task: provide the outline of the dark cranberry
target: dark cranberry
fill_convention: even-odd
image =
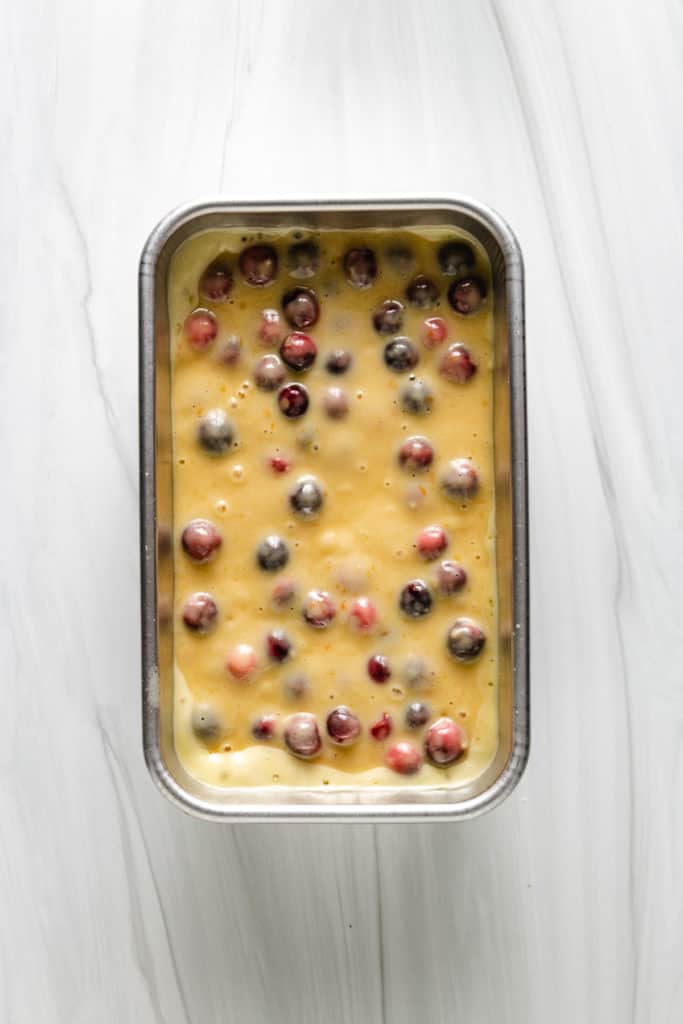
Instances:
[[[222,724],[221,717],[212,705],[205,703],[199,703],[194,706],[191,716],[191,726],[193,731],[198,738],[205,742],[209,742],[216,741],[222,732]]]
[[[218,323],[213,313],[204,309],[197,309],[187,317],[184,326],[185,333],[191,347],[198,351],[203,351],[214,341],[218,333]]]
[[[296,288],[285,293],[282,300],[282,306],[286,319],[292,327],[303,330],[312,326],[319,320],[320,308],[316,295],[312,290],[305,288]]]
[[[425,616],[431,611],[433,602],[432,596],[428,586],[423,580],[415,579],[405,585],[400,594],[399,605],[402,611],[406,616],[417,619]]]
[[[346,373],[352,365],[352,357],[351,353],[345,350],[335,350],[328,355],[325,364],[327,371],[336,375],[340,375]]]
[[[375,627],[378,621],[378,612],[376,606],[372,600],[364,595],[353,599],[349,607],[348,618],[349,622],[358,632],[365,633],[370,633]]]
[[[204,270],[199,282],[199,291],[202,296],[214,303],[219,303],[225,301],[231,293],[233,285],[233,277],[231,269],[224,258],[219,257]]]
[[[443,274],[451,276],[467,272],[474,266],[475,260],[474,254],[470,246],[462,242],[449,242],[442,245],[438,251],[438,263]]]
[[[437,766],[445,766],[450,764],[460,757],[467,745],[466,739],[462,729],[458,724],[448,717],[442,717],[433,723],[427,731],[425,738],[425,750],[429,759]]]
[[[299,757],[304,759],[313,757],[320,752],[322,743],[317,722],[312,714],[305,712],[300,712],[294,714],[287,719],[284,730],[284,741],[290,752]]]
[[[445,532],[441,526],[437,525],[431,525],[424,528],[417,537],[416,545],[419,556],[425,560],[430,561],[435,559],[446,549],[448,542]]]
[[[317,353],[317,346],[311,337],[303,333],[297,332],[291,332],[284,340],[280,348],[280,355],[286,364],[297,371],[304,371],[310,368],[315,360]]]
[[[348,414],[349,406],[347,395],[342,388],[336,387],[331,387],[325,390],[323,397],[323,407],[328,417],[335,419],[339,419],[343,418]]]
[[[314,276],[318,270],[320,262],[320,252],[316,243],[312,241],[301,241],[290,246],[287,256],[289,272],[295,278],[304,279]]]
[[[467,581],[467,573],[463,566],[456,562],[452,561],[444,561],[439,566],[436,574],[437,586],[441,593],[448,595],[454,594],[463,588]]]
[[[336,614],[336,607],[330,595],[323,591],[317,590],[312,590],[306,596],[303,606],[303,617],[308,624],[319,629],[326,628],[333,620]]]
[[[375,330],[382,335],[396,334],[401,330],[403,323],[404,306],[400,301],[392,299],[387,299],[381,303],[373,315],[373,325]]]
[[[476,492],[479,485],[479,478],[477,470],[469,459],[459,458],[449,462],[441,480],[441,486],[445,496],[454,501],[472,497]]]
[[[417,378],[411,380],[402,387],[399,396],[400,407],[405,413],[415,415],[424,415],[430,412],[434,401],[433,391],[428,383],[421,379]]]
[[[277,454],[270,457],[268,461],[270,467],[274,473],[281,474],[288,472],[291,468],[292,463],[290,458],[280,454]]]
[[[386,255],[387,262],[393,271],[406,278],[413,270],[415,265],[415,259],[411,250],[407,246],[397,245],[387,250]]]
[[[359,738],[361,731],[361,725],[357,716],[348,708],[344,706],[339,706],[331,711],[327,716],[326,725],[328,734],[335,744],[349,746]]]
[[[374,281],[377,275],[377,265],[375,255],[370,249],[360,248],[353,248],[346,253],[343,261],[344,271],[348,282],[356,288],[368,288]]]
[[[383,712],[382,716],[377,721],[370,725],[369,731],[373,738],[379,741],[385,740],[391,734],[393,725],[392,720],[388,713]]]
[[[241,353],[241,341],[238,335],[230,334],[222,341],[216,354],[219,362],[226,366],[231,366],[236,364],[239,360]]]
[[[486,296],[486,286],[480,278],[470,277],[452,282],[448,292],[448,299],[455,312],[465,316],[474,314],[481,308]]]
[[[417,308],[422,309],[430,308],[436,305],[439,297],[439,291],[437,285],[431,280],[423,275],[417,277],[407,286],[405,294],[408,301],[411,305]]]
[[[271,245],[258,244],[249,247],[242,252],[239,259],[240,269],[247,283],[254,286],[266,286],[274,280],[277,274],[278,262],[277,253]]]
[[[283,683],[283,689],[287,698],[294,700],[298,700],[310,693],[311,689],[311,684],[309,679],[303,672],[298,672],[286,678]]]
[[[234,427],[224,410],[218,408],[209,410],[201,418],[198,429],[198,440],[203,449],[209,453],[215,455],[222,455],[232,447],[234,440]]]
[[[398,460],[401,467],[411,472],[423,472],[431,466],[434,456],[434,449],[428,439],[422,436],[414,436],[409,438],[401,445],[398,455]]]
[[[273,347],[281,343],[284,334],[281,315],[277,309],[262,309],[261,318],[261,322],[258,329],[258,338],[262,345],[266,347]]]
[[[265,391],[272,391],[281,386],[285,378],[285,369],[282,362],[278,356],[274,354],[268,354],[259,358],[253,368],[253,377],[258,388]]]
[[[278,394],[278,406],[281,412],[288,418],[297,418],[305,414],[309,405],[309,400],[307,390],[303,385],[296,383],[290,383],[281,388]]]
[[[404,740],[397,743],[390,747],[385,756],[385,762],[388,767],[400,774],[408,775],[415,774],[421,766],[422,762],[422,756],[413,744]]]
[[[367,670],[370,677],[374,682],[381,683],[385,683],[391,676],[391,670],[388,658],[382,655],[373,655],[368,659],[367,666]]]
[[[187,628],[193,632],[202,635],[208,632],[216,623],[218,612],[216,602],[210,594],[199,592],[190,596],[185,603],[182,615],[183,621]]]
[[[481,627],[471,619],[462,617],[454,621],[447,634],[446,645],[449,652],[456,660],[463,662],[469,662],[473,660],[481,653],[486,641],[485,633]]]
[[[311,519],[318,514],[323,504],[324,498],[323,492],[315,477],[307,476],[300,479],[289,498],[292,509],[300,518]]]
[[[195,519],[186,525],[183,531],[181,540],[183,548],[190,558],[200,563],[208,562],[221,546],[222,540],[221,535],[213,523],[205,519]]]
[[[403,337],[399,337],[387,343],[384,349],[384,360],[386,365],[395,372],[399,373],[411,370],[416,366],[419,360],[419,352],[412,342],[407,338]]]
[[[443,377],[452,382],[465,383],[475,374],[477,367],[473,361],[470,352],[463,343],[455,343],[448,348],[441,358],[439,365],[439,372]]]
[[[277,716],[273,714],[263,714],[252,724],[252,734],[255,739],[262,740],[268,740],[274,737],[277,723]]]
[[[258,564],[262,570],[269,572],[276,572],[283,568],[287,563],[289,559],[289,550],[284,540],[277,535],[273,534],[266,537],[258,546],[256,555]]]
[[[290,655],[292,651],[292,644],[286,633],[282,630],[278,629],[273,629],[268,634],[266,638],[266,648],[268,656],[271,660],[280,663],[287,659]]]
[[[279,609],[288,608],[292,609],[295,603],[297,595],[297,588],[293,581],[285,579],[278,581],[274,586],[271,595],[271,600],[274,607]]]
[[[430,710],[426,704],[419,702],[415,702],[408,705],[405,714],[405,719],[407,727],[411,729],[417,729],[426,724],[430,716]]]
[[[249,681],[256,669],[257,665],[257,658],[256,653],[251,645],[245,643],[241,643],[234,646],[229,652],[226,660],[225,667],[232,677],[240,681]]]
[[[422,328],[421,338],[426,348],[431,349],[436,348],[445,341],[448,331],[446,323],[442,318],[437,316],[425,319]]]

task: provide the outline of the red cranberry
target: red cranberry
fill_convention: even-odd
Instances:
[[[227,366],[235,365],[239,360],[241,353],[241,341],[238,335],[232,334],[226,337],[222,342],[217,352],[218,361]]]
[[[281,412],[288,418],[297,418],[305,414],[309,405],[309,400],[307,390],[303,385],[296,383],[290,383],[281,388],[278,394],[278,406]]]
[[[448,652],[458,661],[467,663],[473,660],[481,653],[486,641],[486,637],[482,628],[471,619],[463,617],[454,621],[447,634],[446,643]]]
[[[304,330],[314,325],[319,320],[320,310],[318,300],[314,292],[310,289],[300,287],[289,291],[283,296],[282,305],[285,317],[291,326],[300,330]]]
[[[397,373],[402,373],[414,369],[419,360],[419,354],[417,349],[413,343],[406,337],[398,337],[387,343],[384,349],[384,361],[388,368]]]
[[[202,296],[214,303],[224,302],[230,295],[233,285],[233,277],[231,269],[223,257],[219,257],[207,267],[200,278],[199,291]]]
[[[359,288],[369,287],[374,281],[377,275],[377,265],[375,256],[371,249],[355,248],[350,250],[345,254],[343,262],[344,270],[347,280],[352,286]]]
[[[272,471],[278,474],[283,474],[289,471],[292,465],[291,459],[283,455],[274,455],[269,458],[269,464]]]
[[[306,622],[315,628],[320,629],[328,627],[335,617],[336,613],[336,607],[330,595],[323,591],[317,590],[313,590],[308,593],[304,601],[303,610],[303,616]]]
[[[325,364],[326,370],[332,374],[339,375],[346,373],[350,369],[353,360],[350,352],[341,349],[335,350],[328,354]]]
[[[274,714],[263,714],[252,724],[252,734],[255,739],[262,740],[268,740],[274,737],[277,723],[277,716]]]
[[[417,579],[409,582],[402,589],[399,600],[400,609],[407,617],[417,619],[424,617],[432,610],[433,599],[428,586],[424,581]]]
[[[349,405],[347,396],[343,389],[338,387],[328,387],[323,396],[323,407],[327,415],[332,419],[339,419],[344,418],[347,414],[349,409]]]
[[[189,597],[185,603],[182,615],[183,621],[187,628],[193,632],[202,635],[206,633],[216,624],[218,609],[214,599],[209,593],[198,592]]]
[[[406,289],[406,297],[409,303],[413,306],[420,309],[424,309],[432,307],[437,303],[439,296],[439,291],[437,285],[431,280],[423,275],[420,275],[411,282]]]
[[[273,347],[281,343],[284,334],[280,312],[277,309],[263,309],[261,315],[261,321],[258,330],[258,336],[260,343],[266,347]]]
[[[400,467],[410,472],[424,472],[431,466],[434,456],[434,448],[427,438],[420,436],[409,437],[401,446],[398,455]]]
[[[301,241],[290,246],[288,253],[288,263],[290,276],[301,279],[313,277],[319,268],[320,256],[319,248],[316,243],[312,241]]]
[[[245,643],[237,645],[231,649],[226,660],[226,667],[229,673],[236,679],[242,681],[246,681],[252,677],[255,671],[257,664],[257,656],[252,646]]]
[[[241,271],[248,284],[261,287],[270,284],[276,277],[278,265],[277,253],[271,245],[258,244],[249,247],[241,253],[239,262]]]
[[[431,317],[426,319],[423,324],[421,337],[424,345],[430,349],[436,348],[443,343],[447,336],[448,331],[446,323],[441,317]]]
[[[439,364],[439,373],[450,382],[465,383],[476,373],[477,367],[472,359],[471,354],[463,343],[455,343],[446,350]]]
[[[454,501],[472,497],[479,488],[479,478],[477,470],[471,461],[465,458],[457,458],[448,463],[446,470],[441,479],[441,487],[446,497]]]
[[[218,333],[218,322],[213,313],[204,309],[196,309],[186,318],[184,328],[187,339],[192,348],[198,351],[204,351],[215,339]]]
[[[292,609],[296,600],[297,594],[296,586],[293,581],[286,579],[278,581],[273,588],[271,595],[272,604],[277,608],[288,608]]]
[[[294,714],[287,719],[284,730],[284,741],[288,749],[296,756],[306,759],[314,757],[320,752],[322,744],[317,722],[312,713],[300,712]]]
[[[465,273],[473,267],[475,262],[474,254],[470,246],[462,242],[449,242],[442,245],[438,252],[438,260],[442,273],[450,276]]]
[[[388,299],[383,301],[373,314],[372,322],[375,330],[381,335],[397,334],[403,326],[403,320],[404,306],[400,301],[393,299]]]
[[[421,702],[415,702],[408,705],[405,715],[406,726],[411,729],[417,729],[426,724],[430,716],[430,712],[428,706]]]
[[[211,455],[223,455],[232,447],[235,437],[234,428],[226,412],[221,408],[209,409],[200,420],[198,430],[198,440],[202,448]]]
[[[454,281],[448,291],[448,299],[455,312],[465,316],[474,314],[481,308],[486,296],[486,286],[480,278],[471,277]]]
[[[287,659],[292,654],[292,645],[290,640],[286,633],[280,629],[273,629],[267,634],[266,641],[266,648],[268,656],[271,660],[280,663]]]
[[[436,574],[437,586],[441,593],[448,595],[454,594],[463,588],[467,581],[467,573],[463,566],[456,562],[452,561],[443,561],[438,568]]]
[[[220,533],[213,523],[205,519],[194,519],[184,527],[181,540],[183,548],[189,557],[200,563],[208,562],[215,554],[221,546],[222,540]]]
[[[345,706],[339,706],[331,711],[327,716],[326,725],[328,734],[334,743],[347,746],[352,744],[360,737],[361,727],[358,717]]]
[[[280,354],[284,362],[293,369],[301,372],[309,369],[314,362],[317,354],[317,347],[313,339],[304,333],[292,332],[284,339],[280,348]]]
[[[428,561],[436,559],[446,548],[448,543],[445,532],[441,526],[435,525],[431,525],[424,528],[419,534],[417,538],[417,550],[420,557]]]
[[[353,599],[349,607],[349,622],[358,632],[365,633],[371,632],[375,627],[378,621],[378,611],[373,601],[369,597],[361,596]]]
[[[367,666],[367,670],[370,677],[375,683],[386,683],[391,676],[391,670],[388,658],[382,655],[375,654],[368,659]]]
[[[281,386],[285,378],[285,369],[282,362],[278,356],[274,354],[267,354],[258,359],[254,367],[253,372],[254,379],[258,388],[264,391],[272,391]]]
[[[385,756],[385,762],[388,767],[399,774],[409,775],[414,774],[418,771],[422,764],[422,757],[420,753],[414,745],[408,741],[399,741],[388,749]]]
[[[425,750],[428,757],[435,765],[442,766],[449,765],[460,757],[467,745],[465,736],[460,726],[454,721],[447,717],[442,717],[433,723],[427,731],[425,739]]]
[[[386,740],[391,733],[393,725],[392,720],[388,713],[384,712],[380,718],[369,727],[369,731],[373,738],[379,741]]]

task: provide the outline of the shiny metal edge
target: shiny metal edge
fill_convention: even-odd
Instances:
[[[346,823],[457,821],[469,819],[499,805],[514,790],[527,765],[530,743],[529,675],[529,596],[527,435],[524,312],[524,266],[518,240],[506,221],[487,205],[467,197],[450,195],[436,198],[414,197],[360,197],[266,200],[251,198],[228,200],[208,197],[175,208],[157,224],[144,245],[139,266],[139,401],[142,701],[143,745],[146,764],[156,786],[173,804],[194,817],[221,822],[309,822],[313,820]],[[159,721],[159,671],[157,638],[155,350],[156,265],[164,246],[180,227],[207,213],[306,212],[330,210],[407,212],[434,209],[448,210],[478,219],[493,237],[503,256],[508,335],[511,452],[513,585],[513,717],[511,753],[503,770],[488,788],[476,796],[457,803],[323,804],[259,805],[252,803],[223,805],[188,794],[168,770],[161,757]]]

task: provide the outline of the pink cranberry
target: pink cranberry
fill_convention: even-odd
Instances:
[[[341,706],[332,710],[327,716],[326,725],[328,734],[335,744],[349,746],[357,740],[361,732],[361,726],[358,717],[345,706]]]
[[[431,525],[426,527],[419,533],[416,543],[418,553],[421,558],[427,561],[434,560],[446,549],[448,542],[445,532],[441,526],[437,525]]]
[[[475,374],[477,367],[473,361],[470,352],[463,343],[455,343],[450,346],[443,355],[439,364],[439,373],[450,382],[465,383]]]
[[[486,287],[483,281],[475,276],[454,281],[448,291],[448,299],[455,312],[465,316],[474,314],[481,308],[486,296]]]
[[[184,328],[187,339],[192,348],[198,351],[204,351],[215,339],[218,333],[218,323],[214,314],[205,309],[195,309],[186,319]]]
[[[225,260],[220,257],[207,266],[200,279],[199,291],[202,296],[214,303],[224,302],[230,295],[233,285],[233,277],[231,269]]]
[[[388,658],[382,655],[375,654],[368,659],[367,666],[367,670],[370,677],[374,682],[381,683],[386,683],[391,676],[391,670]]]
[[[252,724],[252,734],[256,740],[269,740],[274,736],[277,723],[277,716],[273,714],[263,714]]]
[[[284,731],[284,740],[287,747],[295,756],[306,759],[314,757],[320,752],[322,744],[317,722],[312,714],[305,712],[300,712],[292,715],[286,720]]]
[[[231,649],[226,660],[226,667],[229,673],[236,679],[242,681],[246,681],[254,674],[257,663],[257,656],[252,646],[245,643],[237,645]]]
[[[456,593],[464,587],[467,581],[467,573],[463,566],[456,562],[452,561],[443,561],[438,568],[436,574],[437,587],[442,594],[449,595]]]
[[[275,390],[281,386],[285,378],[286,374],[285,368],[280,358],[275,353],[269,353],[260,357],[256,362],[253,369],[254,380],[258,388],[265,391],[271,391]]]
[[[435,765],[442,766],[449,765],[460,757],[467,745],[466,739],[463,731],[457,723],[448,717],[442,717],[433,723],[427,731],[425,739],[425,750],[428,757]]]
[[[408,741],[403,740],[396,743],[389,748],[385,756],[385,762],[388,767],[399,774],[408,775],[415,774],[421,766],[422,762],[422,756],[416,747]]]
[[[428,317],[423,323],[421,336],[424,346],[430,349],[436,348],[444,342],[447,336],[448,331],[446,322],[440,317]]]
[[[414,436],[407,439],[401,446],[398,453],[398,460],[401,467],[410,472],[422,472],[427,470],[432,463],[434,456],[434,449],[431,443],[426,437]]]
[[[183,548],[189,557],[200,563],[208,562],[216,553],[221,546],[222,540],[220,533],[213,523],[205,519],[194,519],[184,527],[181,539]]]
[[[283,338],[283,327],[281,315],[279,311],[275,309],[264,309],[261,314],[261,319],[258,330],[258,336],[260,343],[266,347],[273,347],[280,344]]]
[[[274,473],[283,474],[287,472],[291,469],[292,463],[291,459],[286,456],[279,454],[269,457],[269,463],[270,467]]]
[[[278,608],[293,607],[297,595],[296,587],[293,581],[286,579],[278,581],[273,588],[271,596],[272,603]]]
[[[441,487],[446,497],[454,501],[472,497],[479,488],[479,477],[478,472],[471,460],[464,458],[457,458],[448,463],[446,470],[441,479]]]
[[[333,386],[326,389],[323,396],[323,407],[327,415],[332,419],[339,419],[343,418],[347,415],[349,408],[348,398],[345,392],[342,388]]]
[[[202,635],[208,632],[216,623],[218,612],[216,602],[210,594],[199,592],[190,596],[185,603],[182,614],[184,625],[193,632]]]
[[[333,620],[336,614],[336,607],[330,595],[323,591],[317,590],[313,590],[308,593],[304,601],[303,610],[303,616],[306,622],[313,627],[319,629],[326,628]]]
[[[317,347],[314,341],[309,335],[299,332],[292,332],[283,341],[280,348],[280,355],[283,361],[294,370],[301,372],[308,370],[314,362],[317,354]]]
[[[218,361],[227,366],[231,366],[236,364],[239,360],[241,353],[241,341],[238,335],[232,334],[227,336],[221,344],[217,354]]]
[[[349,622],[356,630],[362,633],[370,633],[375,627],[378,620],[378,611],[373,601],[366,596],[354,598],[349,607]]]
[[[369,731],[373,738],[379,741],[385,740],[391,734],[393,726],[392,720],[388,713],[384,712],[380,718],[369,727]]]
[[[268,634],[266,638],[266,648],[268,656],[271,660],[280,663],[286,660],[290,655],[292,651],[292,645],[290,640],[286,633],[280,629],[273,629]]]

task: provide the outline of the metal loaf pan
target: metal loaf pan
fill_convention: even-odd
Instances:
[[[495,806],[513,790],[525,767],[529,746],[527,472],[525,394],[523,267],[519,245],[507,224],[490,209],[470,199],[451,197],[444,199],[383,199],[291,201],[238,201],[210,200],[179,208],[168,215],[151,234],[142,253],[139,276],[140,312],[140,443],[142,618],[142,697],[144,752],[150,773],[161,791],[182,809],[197,816],[218,821],[260,820],[407,821],[460,820]],[[167,283],[170,257],[186,238],[203,230],[243,226],[258,230],[287,227],[368,229],[448,226],[468,232],[484,246],[492,266],[494,317],[494,440],[499,649],[499,743],[496,757],[483,774],[464,787],[312,789],[219,790],[196,780],[185,771],[175,752],[173,738],[173,619],[168,613],[173,596],[172,558],[159,558],[159,524],[172,525],[173,466],[170,397],[171,350],[169,333]]]

